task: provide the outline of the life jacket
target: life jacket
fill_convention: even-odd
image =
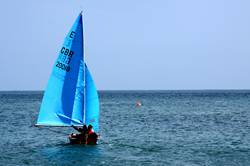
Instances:
[[[95,132],[94,131],[92,128],[89,132],[88,130],[88,135],[90,135]]]
[[[94,145],[97,143],[98,135],[93,131],[91,132],[89,132],[87,140],[87,144]]]

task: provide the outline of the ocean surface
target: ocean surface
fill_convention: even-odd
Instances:
[[[7,166],[23,165],[48,166],[62,166],[109,165],[113,166],[126,165],[138,165],[203,166],[209,165],[214,166],[250,166],[250,91],[225,91],[222,90],[218,91],[99,91],[101,115],[100,116],[100,132],[101,138],[98,145],[94,146],[74,145],[70,145],[67,138],[68,134],[75,131],[69,127],[34,127],[38,114],[43,92],[31,92],[27,91],[13,92],[0,92],[0,165]],[[136,105],[137,100],[141,102],[143,106],[137,107]]]

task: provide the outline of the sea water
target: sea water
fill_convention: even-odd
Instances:
[[[68,139],[68,134],[76,131],[69,127],[35,127],[43,92],[0,92],[0,165],[30,165],[43,166],[47,165],[51,166],[55,165],[64,166],[75,165],[79,166],[90,165],[112,165],[116,166],[123,165],[162,165],[185,166],[211,165],[212,166],[250,166],[250,91],[224,91],[219,91],[103,91],[99,92],[100,102],[100,138],[99,145],[94,146],[70,145]],[[136,106],[137,101],[141,103],[141,106]]]

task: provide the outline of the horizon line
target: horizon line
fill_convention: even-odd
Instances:
[[[250,91],[250,89],[242,89],[244,88],[240,89],[241,88],[235,89],[221,89],[217,88],[219,89],[101,89],[96,91]],[[0,92],[20,92],[24,91],[22,92],[28,91],[33,92],[44,91],[46,90],[39,90],[29,89],[26,89],[22,90],[0,90]]]

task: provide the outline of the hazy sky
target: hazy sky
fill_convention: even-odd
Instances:
[[[86,60],[98,89],[103,90],[121,89],[122,90],[141,89],[145,90],[152,89],[250,89],[250,0],[244,0],[123,0],[21,0],[0,0],[0,19],[1,23],[0,36],[0,90],[41,90],[45,89],[51,70],[66,35],[80,11],[84,11],[85,50]]]

